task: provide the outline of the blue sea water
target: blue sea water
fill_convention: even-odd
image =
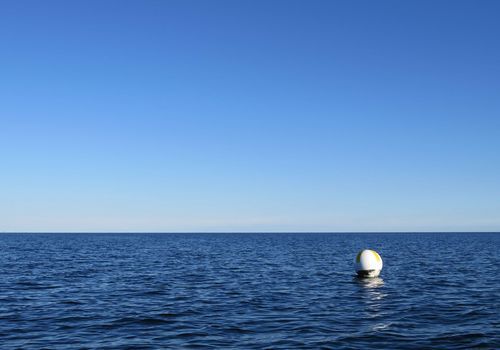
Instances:
[[[0,349],[337,349],[500,349],[500,234],[463,233],[407,234],[358,234],[296,233],[284,234],[4,234],[0,235]],[[361,280],[354,276],[353,261],[357,251],[370,247],[380,253],[385,263],[380,278]]]

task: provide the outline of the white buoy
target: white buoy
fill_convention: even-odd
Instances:
[[[383,261],[379,254],[373,250],[366,249],[359,252],[356,257],[355,262],[355,270],[359,277],[378,277],[383,266]]]

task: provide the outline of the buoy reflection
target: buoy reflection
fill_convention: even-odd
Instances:
[[[356,277],[357,282],[363,287],[366,288],[371,289],[383,287],[384,283],[383,279],[379,277],[369,278],[362,278]]]
[[[385,293],[383,288],[384,284],[384,280],[378,277],[374,278],[362,278],[356,277],[356,281],[358,285],[362,287],[361,289],[363,297],[363,299],[369,306],[377,308],[382,300],[388,295]]]

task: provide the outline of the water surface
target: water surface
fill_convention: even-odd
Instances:
[[[163,348],[320,349],[491,349],[500,348],[499,286],[500,234],[284,234],[0,234],[0,341],[2,349],[159,349]],[[361,280],[354,277],[352,262],[357,252],[365,247],[377,250],[385,261],[380,279]]]

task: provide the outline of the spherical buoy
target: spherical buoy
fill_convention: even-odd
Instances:
[[[380,273],[383,266],[383,261],[379,254],[373,250],[366,249],[359,252],[356,257],[355,262],[355,269],[359,277],[377,277]]]

